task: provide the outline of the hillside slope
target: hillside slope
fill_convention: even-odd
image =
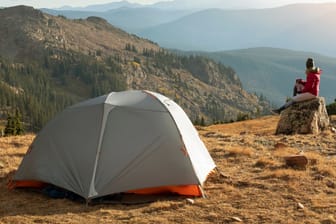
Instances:
[[[29,7],[19,6],[0,10],[0,32],[4,34],[0,36],[0,77],[2,81],[0,90],[3,96],[0,100],[1,109],[19,107],[26,121],[34,131],[39,128],[58,111],[62,110],[66,106],[78,101],[113,91],[118,91],[128,89],[146,89],[164,94],[173,99],[186,111],[193,121],[203,117],[207,122],[235,120],[240,113],[256,116],[269,111],[269,106],[267,102],[244,90],[239,79],[234,70],[200,56],[179,56],[161,48],[152,42],[127,33],[110,25],[107,21],[97,17],[89,17],[88,19],[70,20],[60,16],[55,17]]]
[[[204,188],[207,198],[194,198],[194,204],[188,202],[185,198],[167,197],[159,197],[149,203],[146,199],[139,197],[136,204],[102,204],[90,206],[65,199],[52,199],[45,196],[41,192],[19,189],[10,192],[6,186],[7,181],[13,171],[16,169],[35,135],[0,138],[0,192],[0,223],[9,223],[122,223],[237,223],[335,223],[336,177],[336,163],[335,159],[336,133],[329,130],[317,135],[308,135],[278,136],[274,135],[279,116],[269,116],[253,120],[199,128],[199,133],[219,169],[207,180]],[[285,156],[301,153],[307,156],[309,161],[306,169],[296,169],[286,166],[284,162]],[[335,128],[336,121],[334,116],[333,120]]]

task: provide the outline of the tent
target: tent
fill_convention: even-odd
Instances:
[[[131,91],[115,92],[79,103],[66,109],[49,122],[37,135],[23,159],[13,178],[11,187],[40,187],[47,183],[67,190],[79,195],[87,200],[116,193],[127,192],[142,194],[149,194],[171,192],[183,195],[202,196],[202,186],[209,173],[215,168],[215,164],[193,125],[183,110],[172,100],[160,94],[148,91],[132,90]]]

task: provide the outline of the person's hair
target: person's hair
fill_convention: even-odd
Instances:
[[[315,67],[314,62],[312,58],[308,58],[306,62],[306,68],[309,69],[313,69]]]

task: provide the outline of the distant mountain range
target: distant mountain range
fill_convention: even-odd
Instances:
[[[114,8],[110,11],[99,12],[95,11],[83,11],[79,12],[62,10],[43,10],[54,15],[60,14],[70,18],[85,18],[91,15],[98,16],[106,19],[110,23],[126,31],[151,40],[159,44],[163,47],[184,50],[192,50],[213,51],[230,50],[257,47],[270,47],[313,52],[331,56],[336,56],[336,45],[333,43],[336,38],[335,22],[336,20],[336,4],[331,3],[317,4],[299,4],[276,8],[235,10],[231,9],[214,9],[198,10],[193,9],[183,10],[169,7],[177,2],[167,2],[166,8],[153,5],[149,7],[124,7]],[[85,9],[92,10],[93,6]]]
[[[336,25],[336,4],[301,4],[277,8],[252,10],[227,10],[213,9],[205,10],[188,15],[171,22],[147,28],[136,34],[152,40],[164,47],[186,50],[193,50],[214,51],[240,49],[256,47],[266,47],[283,48],[295,50],[314,52],[332,56],[336,56],[336,45],[333,44],[336,37],[336,30],[332,28]]]
[[[62,10],[81,11],[91,11],[102,12],[115,9],[126,7],[124,8],[139,8],[144,7],[144,5],[133,3],[131,3],[127,1],[120,1],[118,2],[114,2],[103,4],[98,4],[90,5],[83,7],[79,7],[65,6],[55,9],[58,10]]]
[[[184,16],[188,15],[194,11],[187,10],[164,10],[156,8],[140,7],[142,8],[126,7],[122,7],[120,8],[112,9],[103,12],[99,11],[85,11],[81,10],[77,11],[71,10],[65,10],[41,9],[46,13],[57,16],[58,15],[62,15],[70,19],[86,18],[91,16],[95,16],[103,18],[113,25],[122,29],[130,33],[137,34],[141,33],[143,30],[163,24],[171,22],[175,20]]]
[[[199,1],[191,0],[166,0],[160,1],[156,3],[150,4],[141,4],[131,3],[125,0],[121,0],[121,1],[102,4],[96,4],[90,5],[83,7],[78,7],[64,6],[60,8],[57,8],[57,10],[71,10],[98,11],[106,11],[123,7],[134,8],[141,8],[145,7],[168,10],[202,10],[211,8],[228,9],[251,9],[266,8],[277,7],[285,5],[286,3],[285,1],[271,0],[260,0],[256,1],[244,0],[226,1],[220,0]]]

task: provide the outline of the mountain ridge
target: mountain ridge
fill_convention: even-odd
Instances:
[[[81,7],[63,6],[59,8],[54,8],[57,10],[69,10],[88,11],[96,11],[100,12],[124,7],[133,8],[139,7],[143,7],[143,4],[131,3],[125,0],[121,1],[101,4],[95,4]]]

